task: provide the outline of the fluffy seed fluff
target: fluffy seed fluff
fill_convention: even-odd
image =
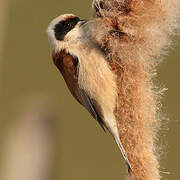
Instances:
[[[164,55],[171,42],[171,38],[178,26],[178,19],[180,10],[178,0],[94,0],[93,3],[94,19],[91,30],[91,37],[100,47],[104,52],[111,68],[117,74],[118,93],[117,106],[115,112],[119,130],[119,135],[123,144],[132,167],[132,171],[129,172],[129,180],[158,180],[162,177],[159,172],[159,165],[158,158],[156,154],[156,136],[161,124],[161,120],[158,115],[160,104],[159,98],[161,94],[162,90],[157,90],[157,87],[153,83],[153,78],[156,74],[156,69],[157,65],[160,61],[160,55]]]

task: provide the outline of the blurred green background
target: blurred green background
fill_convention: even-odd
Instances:
[[[4,0],[4,5],[0,6],[1,12],[1,21],[0,68],[0,91],[1,101],[0,105],[1,121],[0,120],[1,139],[3,139],[6,130],[17,115],[16,106],[22,99],[36,93],[44,94],[50,97],[55,98],[58,105],[60,118],[57,128],[58,134],[58,152],[56,158],[56,167],[54,171],[54,180],[84,180],[101,179],[105,180],[114,179],[123,179],[125,176],[124,164],[120,153],[115,143],[109,135],[104,133],[97,124],[90,116],[88,112],[77,103],[72,97],[58,71],[53,64],[50,56],[48,40],[45,31],[50,21],[57,16],[66,13],[73,13],[83,18],[91,18],[91,0],[54,0],[50,1],[38,0]],[[163,150],[161,171],[170,171],[170,175],[164,174],[165,179],[174,180],[180,178],[179,164],[180,158],[179,154],[180,150],[179,136],[180,138],[180,127],[179,123],[180,115],[180,103],[179,99],[180,85],[180,73],[179,69],[180,63],[179,59],[180,57],[180,40],[175,40],[175,45],[158,69],[158,77],[160,84],[165,85],[169,89],[163,100],[163,106],[166,114],[170,119],[168,131],[163,131],[162,136],[166,136],[163,141],[165,147]]]

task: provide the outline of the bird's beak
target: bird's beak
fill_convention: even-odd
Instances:
[[[86,23],[87,23],[87,20],[80,20],[78,23],[79,26],[81,26]]]

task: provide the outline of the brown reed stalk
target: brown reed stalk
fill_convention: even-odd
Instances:
[[[6,21],[6,15],[7,5],[7,1],[3,0],[1,0],[0,3],[0,25],[1,23],[0,30],[0,60],[2,61],[3,48],[4,38],[5,25]]]
[[[54,129],[53,127],[57,118],[57,114],[55,105],[51,102],[47,98],[40,95],[34,95],[25,102],[27,103],[23,103],[23,106],[20,110],[20,114],[17,120],[11,122],[11,126],[7,129],[4,137],[4,141],[3,146],[1,146],[3,156],[2,157],[2,162],[0,170],[0,179],[5,180],[46,180],[51,179],[52,174],[54,166],[55,155],[55,149],[56,147],[55,142]]]
[[[157,90],[157,88],[153,82],[153,78],[156,74],[156,69],[157,65],[160,61],[159,59],[160,55],[165,54],[167,48],[171,42],[171,36],[178,25],[178,0],[93,0],[94,20],[92,27],[91,35],[93,39],[105,53],[110,66],[117,76],[118,91],[117,106],[115,111],[119,130],[119,135],[133,169],[129,171],[129,180],[158,180],[162,178],[159,172],[160,167],[156,153],[156,145],[157,133],[161,124],[161,120],[158,115],[160,102],[159,100],[162,90]]]

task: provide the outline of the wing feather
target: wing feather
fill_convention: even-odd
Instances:
[[[94,118],[100,125],[105,132],[105,125],[98,112],[96,108],[96,107],[91,99],[86,92],[86,91],[81,88],[79,88],[79,93],[81,98],[81,102],[84,106]]]

